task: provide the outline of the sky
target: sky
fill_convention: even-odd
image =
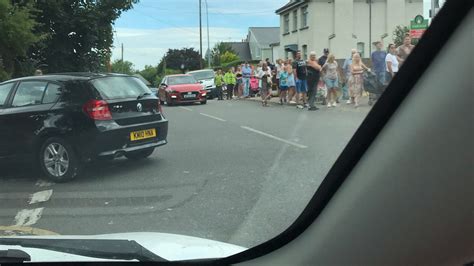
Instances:
[[[114,25],[114,47],[112,51],[112,60],[121,59],[121,43],[124,47],[124,59],[133,63],[135,69],[143,69],[145,65],[156,66],[168,49],[179,49],[185,47],[192,47],[199,51],[199,5],[198,0],[142,0],[130,10],[123,13]],[[223,41],[240,41],[245,38],[249,27],[270,27],[279,26],[279,18],[274,11],[289,2],[289,0],[207,0],[209,15],[210,48],[216,43]],[[207,51],[206,6],[206,0],[202,0],[203,54]],[[424,15],[427,19],[430,5],[430,0],[424,0]]]
[[[121,43],[124,47],[124,60],[131,61],[136,69],[142,69],[146,65],[156,66],[168,49],[179,49],[185,47],[194,47],[199,52],[199,5],[198,0],[142,0],[132,9],[122,14],[120,18],[114,24],[114,47],[112,51],[112,60],[121,58]],[[209,13],[210,48],[216,43],[222,41],[240,41],[246,38],[248,27],[272,27],[279,26],[279,16],[275,15],[275,10],[286,4],[289,0],[232,0],[207,0]],[[207,52],[206,0],[202,0],[203,53]]]

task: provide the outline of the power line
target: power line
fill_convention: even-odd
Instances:
[[[244,11],[246,12],[229,12],[209,11],[210,16],[211,15],[224,15],[226,16],[231,15],[238,16],[250,14],[250,15],[255,14],[265,14],[274,13],[275,9],[268,9],[269,10],[248,11],[250,12]],[[167,12],[176,12],[176,9],[169,9],[158,7],[150,6],[142,4],[138,4],[141,6],[158,10],[159,13],[160,11]],[[184,13],[195,14],[196,12],[192,10],[179,10],[179,13]]]
[[[179,26],[173,24],[168,22],[163,21],[147,14],[139,11],[137,10],[132,9],[132,10],[150,18],[159,22],[166,25],[171,26],[182,31],[193,34],[197,34],[195,32]]]

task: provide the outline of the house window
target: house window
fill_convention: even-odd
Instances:
[[[293,13],[293,31],[296,31],[297,30],[298,20],[298,16],[297,11],[296,9]]]
[[[289,31],[289,14],[285,14],[287,15],[284,15],[284,33],[288,33]]]
[[[301,27],[303,28],[308,26],[307,20],[308,18],[308,8],[307,6],[300,9],[302,10]]]
[[[302,48],[303,59],[306,60],[307,60],[308,56],[307,52],[308,48],[307,50],[307,45],[303,45]]]
[[[365,43],[363,42],[359,42],[358,41],[357,46],[358,54],[359,52],[361,58],[364,58],[365,47]]]

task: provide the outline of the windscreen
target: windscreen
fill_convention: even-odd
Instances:
[[[214,79],[214,75],[215,76],[213,71],[198,71],[200,72],[196,72],[188,73],[193,76],[198,80],[203,80]]]
[[[172,77],[168,77],[168,85],[173,85],[188,84],[192,84],[197,83],[197,80],[192,76],[170,76]]]
[[[445,1],[408,0],[247,0],[229,1],[207,0],[17,1],[0,0],[0,154],[0,236],[55,235],[96,237],[135,240],[171,260],[227,256],[261,244],[281,234],[299,217],[358,128],[379,102],[392,78],[396,77],[431,22],[431,3]],[[48,78],[61,79],[68,86],[50,89]],[[45,261],[63,258],[44,255]],[[44,83],[39,91],[34,88],[39,81]],[[90,90],[92,86],[96,91],[92,100]],[[144,77],[149,87],[136,77]],[[347,226],[358,226],[348,220]]]

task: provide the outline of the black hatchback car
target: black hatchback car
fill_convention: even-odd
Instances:
[[[41,169],[46,177],[55,181],[66,181],[74,178],[80,170],[82,163],[99,158],[113,158],[124,156],[130,159],[138,159],[150,156],[156,147],[167,144],[168,122],[163,115],[158,99],[142,81],[132,76],[117,74],[78,73],[67,73],[19,78],[0,83],[0,159],[30,160]]]

